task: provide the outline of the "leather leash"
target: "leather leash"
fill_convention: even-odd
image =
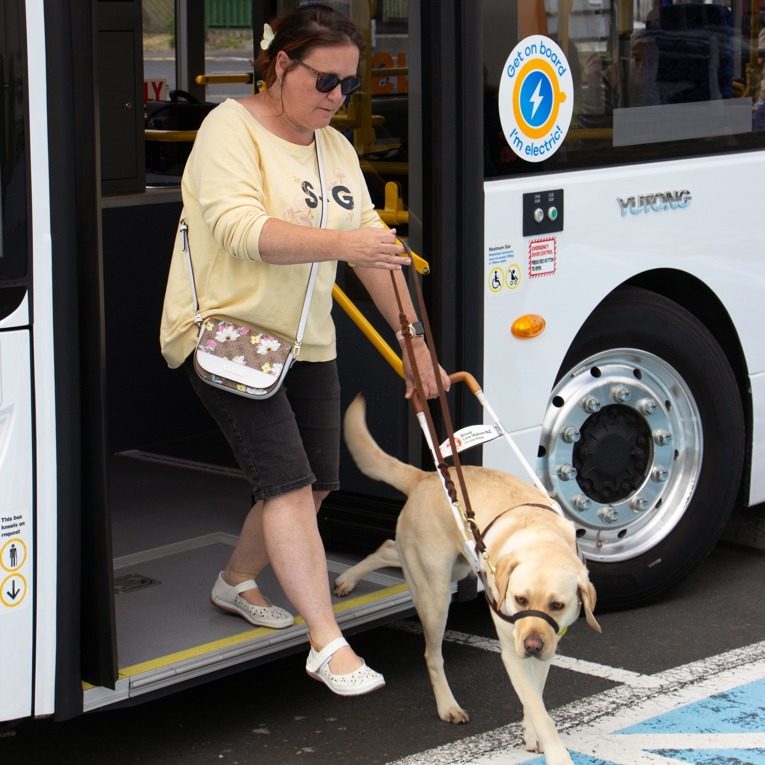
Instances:
[[[432,448],[436,457],[437,468],[441,476],[448,498],[463,520],[464,524],[471,532],[475,551],[470,557],[475,573],[482,581],[487,602],[494,613],[503,620],[513,624],[521,618],[536,617],[545,620],[559,634],[560,628],[556,621],[547,613],[534,610],[523,610],[511,615],[504,613],[494,598],[492,589],[488,584],[487,568],[493,578],[496,570],[491,561],[482,535],[475,520],[475,515],[470,502],[454,435],[454,431],[442,381],[433,337],[420,282],[415,273],[411,274],[417,296],[420,317],[423,327],[436,382],[441,410],[464,506],[460,503],[454,483],[451,478],[450,470],[442,455],[436,431],[427,401],[422,398],[422,383],[412,344],[413,331],[409,320],[404,311],[394,271],[390,271],[390,275],[399,310],[401,330],[415,383],[413,398],[414,410],[423,412],[427,425]],[[413,255],[407,242],[400,240],[412,262]],[[555,513],[554,508],[539,504]],[[468,541],[467,535],[463,527],[463,537]],[[480,564],[482,559],[486,568]]]

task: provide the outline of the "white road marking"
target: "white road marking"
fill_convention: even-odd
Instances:
[[[678,765],[678,759],[662,755],[660,751],[673,750],[758,750],[751,763],[763,763],[761,752],[765,747],[765,733],[744,731],[728,733],[621,733],[631,726],[713,696],[765,678],[765,640],[748,646],[649,676],[586,662],[568,660],[570,666],[556,660],[556,665],[576,671],[592,671],[600,677],[621,678],[620,685],[596,695],[550,711],[565,745],[571,751],[594,761],[625,765]],[[392,765],[518,765],[525,763],[544,763],[543,756],[523,751],[521,726],[519,722],[395,761]],[[447,635],[456,642],[494,652],[498,651],[498,641],[452,632]],[[412,632],[422,631],[417,622],[400,622],[394,628]]]
[[[576,659],[558,654],[553,659],[553,665],[561,668],[585,674],[636,687],[656,687],[657,682],[653,677],[623,669]],[[444,636],[444,642],[451,642],[486,651],[500,653],[501,649],[498,639],[486,638],[462,632],[447,630]],[[392,628],[416,634],[422,634],[422,627],[419,622],[409,621],[402,621],[388,625]]]

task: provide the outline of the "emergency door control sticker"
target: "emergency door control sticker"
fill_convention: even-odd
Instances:
[[[555,237],[545,237],[547,238],[532,239],[529,243],[529,275],[531,278],[551,275],[555,273],[557,264],[557,241]]]
[[[499,115],[505,137],[513,151],[522,159],[532,162],[540,162],[548,158],[560,148],[571,123],[574,99],[573,80],[567,59],[560,47],[553,40],[541,35],[535,35],[523,39],[511,52],[505,64],[499,87]]]

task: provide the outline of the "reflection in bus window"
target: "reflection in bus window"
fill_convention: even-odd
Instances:
[[[758,133],[765,125],[765,109],[759,110],[761,69],[758,53],[765,14],[753,0],[698,3],[643,0],[585,0],[530,2],[537,12],[523,17],[500,0],[487,0],[485,20],[486,107],[485,111],[486,177],[561,167],[577,167],[719,151],[723,137],[725,151],[758,147],[763,140]],[[563,149],[535,167],[505,149],[507,141],[498,130],[495,90],[500,81],[505,59],[520,38],[539,33],[556,41],[567,56],[574,82],[575,111]],[[508,39],[507,30],[517,30],[517,35]]]
[[[199,75],[215,75],[218,81],[205,86],[203,100],[219,103],[228,98],[241,98],[252,93],[252,83],[240,81],[251,73],[250,61],[253,57],[252,2],[204,2],[204,63],[200,70],[188,73],[192,80]],[[188,83],[178,83],[177,78],[175,0],[143,0],[144,100],[169,100],[169,92],[178,89],[187,90]]]

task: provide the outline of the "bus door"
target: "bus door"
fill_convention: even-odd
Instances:
[[[0,242],[0,637],[0,719],[11,719],[29,715],[32,709],[34,609],[34,528],[31,377],[32,373],[30,325],[28,234],[28,155],[26,151],[24,110],[26,101],[21,79],[23,16],[17,3],[4,3],[0,15],[5,33],[0,39],[0,56],[5,94],[0,104],[0,224],[2,231]]]

